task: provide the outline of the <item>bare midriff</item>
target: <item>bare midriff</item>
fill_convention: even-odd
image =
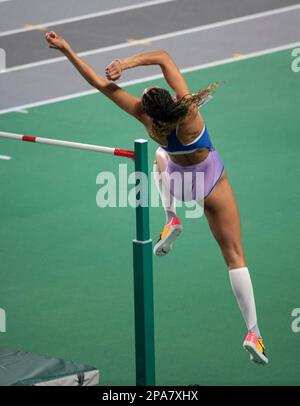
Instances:
[[[169,154],[168,155],[173,162],[179,165],[184,166],[196,165],[205,160],[207,157],[209,153],[209,149],[207,148],[200,148],[194,152],[186,154],[175,155]]]

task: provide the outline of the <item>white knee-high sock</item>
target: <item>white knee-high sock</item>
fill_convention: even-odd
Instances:
[[[166,223],[168,223],[171,219],[173,217],[176,215],[176,205],[175,198],[171,195],[166,178],[166,176],[164,172],[160,172],[158,168],[158,166],[156,162],[154,162],[153,167],[153,173],[156,186],[159,191],[162,202],[166,215]]]
[[[244,318],[248,331],[254,332],[260,338],[260,332],[258,327],[257,320],[255,301],[254,297],[253,288],[249,272],[247,267],[241,267],[229,271],[230,280],[233,291],[238,303],[240,309]]]

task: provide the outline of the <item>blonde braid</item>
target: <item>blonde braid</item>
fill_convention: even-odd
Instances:
[[[204,89],[200,89],[197,93],[191,95],[191,97],[187,97],[190,95],[184,96],[181,100],[181,104],[187,107],[188,108],[194,105],[198,108],[206,101],[209,95],[210,94],[214,92],[214,90],[223,82],[215,82]]]

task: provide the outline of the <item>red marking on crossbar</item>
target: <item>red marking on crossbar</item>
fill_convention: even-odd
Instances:
[[[36,137],[30,136],[26,136],[25,134],[22,138],[23,141],[32,142],[36,142]]]
[[[114,155],[119,156],[121,156],[129,158],[134,159],[135,155],[134,151],[132,151],[124,149],[115,148],[114,153]]]

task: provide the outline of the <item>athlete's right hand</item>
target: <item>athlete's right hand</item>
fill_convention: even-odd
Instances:
[[[106,78],[109,80],[115,81],[119,79],[121,77],[122,73],[122,68],[120,60],[114,60],[107,66],[105,70]]]
[[[50,48],[58,49],[59,50],[63,51],[69,48],[70,48],[70,46],[66,40],[53,31],[52,31],[45,33],[45,37],[48,43]]]

